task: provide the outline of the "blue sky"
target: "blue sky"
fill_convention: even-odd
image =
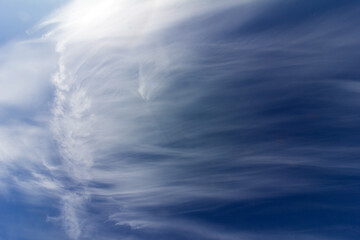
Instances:
[[[360,237],[359,144],[359,73],[358,63],[360,4],[354,0],[237,0],[217,1],[73,0],[69,1],[1,1],[0,6],[0,117],[0,239],[15,240],[85,240],[89,239],[106,240],[122,239],[135,240],[224,240],[354,240]]]
[[[66,0],[52,0],[48,1],[42,0],[29,1],[19,0],[3,0],[0,4],[0,26],[1,30],[0,34],[0,43],[3,44],[10,41],[18,40],[22,40],[28,37],[26,33],[27,31],[32,29],[41,19],[45,18],[49,13],[67,2]]]

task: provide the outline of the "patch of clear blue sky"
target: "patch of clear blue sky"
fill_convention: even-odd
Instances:
[[[17,40],[21,40],[25,39],[29,37],[26,31],[31,28],[35,25],[50,13],[60,6],[69,1],[66,0],[0,0],[0,45],[3,45],[9,42]]]

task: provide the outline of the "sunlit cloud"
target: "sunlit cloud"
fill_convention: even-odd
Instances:
[[[0,91],[0,114],[4,115],[0,127],[0,189],[3,194],[13,189],[38,201],[49,199],[57,211],[46,215],[47,223],[61,226],[70,239],[152,239],[157,236],[192,236],[196,239],[242,239],[246,240],[269,239],[330,239],[320,234],[283,229],[271,232],[257,232],[214,223],[196,219],[196,214],[218,210],[223,215],[223,205],[238,203],[234,211],[246,204],[262,200],[343,188],[342,182],[330,182],[328,178],[353,177],[360,167],[352,158],[360,152],[352,145],[331,144],[332,134],[346,139],[347,134],[337,135],[339,123],[346,129],[354,128],[355,117],[343,118],[333,114],[329,109],[339,109],[350,116],[356,115],[341,107],[356,99],[340,98],[335,94],[359,93],[352,63],[357,57],[347,48],[357,46],[353,40],[358,34],[345,28],[339,22],[354,18],[359,10],[345,8],[334,13],[332,8],[325,8],[314,17],[300,11],[299,18],[312,19],[311,23],[297,19],[291,13],[299,3],[294,1],[282,9],[279,1],[252,1],[230,0],[222,1],[102,0],[74,0],[55,11],[28,32],[32,40],[10,43],[2,48],[0,59],[0,84],[4,86]],[[290,28],[280,19],[289,19]],[[339,78],[352,78],[340,83]],[[332,98],[340,99],[334,104]]]

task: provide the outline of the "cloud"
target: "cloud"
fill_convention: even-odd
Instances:
[[[111,197],[117,201],[119,206],[126,205],[132,211],[147,205],[170,204],[204,198],[227,198],[231,195],[230,191],[222,197],[216,192],[222,177],[220,173],[213,186],[208,189],[202,180],[203,176],[189,176],[192,180],[177,182],[184,172],[209,158],[209,149],[199,146],[195,150],[187,149],[178,149],[163,145],[168,142],[182,140],[190,136],[177,131],[176,135],[177,139],[169,139],[159,117],[168,116],[170,121],[165,127],[180,130],[174,115],[173,107],[183,108],[206,93],[199,92],[197,88],[183,88],[178,100],[167,96],[166,92],[179,82],[179,73],[196,68],[188,63],[195,62],[197,54],[188,48],[200,36],[190,33],[185,39],[167,40],[167,32],[188,19],[213,13],[243,3],[238,1],[218,2],[210,6],[202,2],[197,3],[183,2],[166,3],[162,2],[128,1],[116,2],[112,1],[94,2],[75,1],[52,16],[44,25],[53,24],[53,28],[45,37],[56,41],[59,55],[59,70],[53,81],[56,86],[54,116],[51,124],[63,161],[64,171],[80,189],[80,193],[84,191],[97,196]],[[80,235],[80,226],[73,211],[64,211],[66,222],[73,222],[74,229],[67,228],[70,236],[77,239]],[[91,187],[91,182],[113,185],[107,189]],[[65,209],[72,209],[70,200],[66,205]],[[150,18],[146,22],[138,16],[146,16]],[[76,209],[82,205],[75,201]],[[125,215],[124,221],[132,225]],[[187,165],[183,166],[183,161],[188,161]]]
[[[30,109],[30,108],[38,106],[45,101],[49,100],[49,95],[52,87],[49,80],[56,68],[57,57],[53,50],[53,46],[48,42],[35,40],[33,41],[28,41],[12,43],[2,47],[2,54],[0,57],[0,84],[5,87],[1,88],[0,104],[3,106],[11,106]]]
[[[286,239],[287,228],[278,234],[253,234],[209,224],[203,218],[197,221],[185,218],[193,213],[209,210],[216,212],[220,205],[313,192],[331,187],[340,189],[342,184],[328,184],[325,175],[336,169],[345,176],[350,176],[349,168],[358,169],[358,165],[350,159],[359,152],[351,146],[332,145],[329,135],[338,133],[338,122],[351,125],[352,113],[335,105],[329,98],[338,94],[339,77],[345,72],[356,72],[351,61],[357,58],[348,47],[354,46],[357,33],[350,31],[339,22],[357,14],[358,9],[337,11],[331,8],[321,11],[321,17],[313,18],[306,12],[299,12],[285,28],[281,19],[288,18],[300,2],[292,1],[275,13],[270,10],[280,5],[281,1],[215,1],[183,1],[77,0],[70,3],[53,14],[35,29],[46,31],[40,40],[13,44],[0,65],[1,81],[8,87],[0,97],[1,111],[11,113],[0,129],[0,161],[6,168],[5,177],[20,169],[28,173],[23,175],[14,175],[13,180],[18,187],[29,194],[53,197],[60,201],[61,217],[48,217],[59,221],[71,239],[92,238],[110,227],[114,233],[103,239],[117,239],[120,234],[127,238],[127,233],[118,229],[130,228],[129,238],[147,239],[142,234],[157,235],[151,230],[196,236],[200,239]],[[329,107],[350,116],[350,121],[345,122],[330,112]],[[317,235],[295,233],[294,239],[323,239]],[[347,93],[349,86],[357,86],[353,79],[342,90]],[[336,156],[341,156],[344,160],[340,165]],[[348,139],[346,134],[336,136]]]
[[[36,192],[38,196],[44,196],[44,189],[53,189],[57,188],[55,183],[49,177],[49,173],[45,174],[47,170],[46,163],[52,163],[51,159],[54,155],[51,151],[52,139],[51,135],[47,127],[47,123],[50,119],[49,104],[51,104],[52,86],[49,80],[56,69],[57,56],[53,49],[51,43],[39,40],[31,40],[33,41],[14,42],[2,47],[2,54],[0,58],[0,83],[3,87],[0,90],[0,113],[1,117],[0,126],[0,139],[1,143],[0,152],[1,176],[3,183],[3,190],[7,191],[9,185],[14,185],[26,193]],[[21,172],[25,174],[18,174]]]
[[[324,166],[316,159],[308,159],[291,144],[286,145],[289,151],[275,152],[282,147],[274,142],[271,136],[268,140],[261,140],[261,131],[285,122],[291,122],[294,116],[288,118],[274,117],[254,118],[267,108],[265,99],[259,105],[243,103],[233,105],[226,103],[240,101],[233,89],[238,89],[242,79],[248,79],[259,71],[265,72],[281,68],[290,68],[278,73],[285,77],[293,74],[292,69],[305,63],[309,43],[314,41],[318,34],[330,34],[326,28],[313,36],[314,28],[306,25],[293,35],[287,36],[290,41],[283,46],[282,36],[265,35],[263,43],[245,38],[237,42],[214,43],[206,38],[223,31],[221,22],[209,29],[199,30],[208,21],[216,22],[217,14],[232,7],[238,7],[244,2],[232,1],[211,4],[183,2],[108,1],[75,1],[52,16],[44,25],[53,24],[46,38],[56,41],[59,55],[59,70],[53,81],[56,87],[55,104],[53,111],[52,130],[58,143],[63,162],[64,171],[80,189],[75,191],[80,197],[84,192],[122,208],[118,213],[112,212],[115,207],[108,207],[109,215],[121,225],[128,225],[135,229],[152,228],[157,221],[162,225],[162,218],[153,219],[154,209],[204,201],[229,201],[270,197],[297,192],[315,191],[321,184],[314,179],[288,176],[285,172],[300,166]],[[72,221],[72,227],[67,227],[69,235],[75,239],[80,237],[82,226],[75,212],[87,205],[81,200],[67,201],[63,208],[72,210],[64,211],[65,225]],[[244,85],[254,96],[259,91],[265,91],[264,98],[271,98],[272,103],[290,101],[291,97],[284,95],[266,95],[267,88],[272,92],[283,91],[280,84],[274,87],[261,88]],[[328,69],[328,63],[323,61],[313,71],[310,64],[303,66],[305,75],[318,74]],[[290,51],[295,44],[304,45],[300,50],[305,56],[296,60],[297,53]],[[267,61],[267,52],[275,52],[270,56],[278,61]],[[311,39],[295,39],[304,32]],[[304,86],[301,82],[293,81],[294,86]],[[224,57],[215,56],[216,52],[223,53]],[[257,142],[249,146],[246,142]],[[275,78],[270,85],[276,84]],[[232,81],[235,76],[240,79]]]

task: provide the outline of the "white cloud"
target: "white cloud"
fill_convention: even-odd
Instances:
[[[0,158],[1,176],[4,187],[8,184],[14,184],[23,191],[40,195],[44,194],[43,187],[54,189],[56,188],[55,183],[44,176],[40,172],[47,171],[46,162],[50,167],[52,161],[53,153],[51,153],[51,136],[48,130],[47,125],[50,118],[48,107],[51,103],[51,96],[53,87],[50,80],[56,68],[57,59],[57,55],[53,50],[54,44],[40,40],[31,40],[33,41],[14,42],[1,47],[0,66],[0,114],[1,118],[0,127]],[[31,172],[28,176],[22,178],[17,175],[17,172]],[[34,174],[32,178],[30,174]]]
[[[176,143],[188,141],[219,132],[242,129],[242,125],[223,126],[221,122],[231,116],[215,116],[207,121],[207,126],[193,126],[187,122],[181,122],[181,110],[190,108],[218,89],[216,84],[227,74],[226,68],[214,75],[209,69],[235,63],[226,61],[207,66],[199,63],[203,53],[197,48],[203,44],[204,32],[181,29],[189,22],[247,2],[235,0],[209,2],[205,0],[194,1],[128,0],[77,0],[60,9],[39,26],[51,28],[41,41],[16,43],[0,62],[0,83],[7,88],[0,90],[0,104],[9,105],[19,108],[31,108],[35,105],[47,105],[50,87],[49,75],[57,69],[52,79],[54,94],[50,117],[43,113],[35,116],[42,123],[38,126],[21,123],[21,128],[10,124],[0,128],[0,161],[7,166],[18,165],[25,161],[23,168],[33,173],[26,179],[14,178],[17,185],[27,192],[34,194],[45,192],[61,199],[61,218],[49,217],[49,219],[61,219],[65,230],[72,239],[79,239],[84,234],[86,213],[84,209],[93,195],[101,200],[108,217],[119,225],[129,225],[135,229],[160,226],[189,231],[209,238],[216,233],[204,227],[189,223],[178,224],[154,217],[144,211],[144,207],[158,207],[206,200],[239,200],[278,195],[282,193],[308,189],[313,181],[291,181],[291,177],[278,174],[282,167],[265,167],[271,163],[284,167],[295,163],[285,158],[255,154],[230,153],[228,146],[208,146],[201,140],[188,147],[176,147]],[[232,170],[251,166],[266,166],[255,170],[234,171]],[[205,68],[205,77],[198,79],[192,73]],[[239,239],[240,234],[229,235],[218,233],[224,239]],[[50,149],[52,137],[56,139],[57,149]],[[56,162],[52,150],[59,152],[61,160]],[[295,164],[310,164],[308,160],[302,159]],[[225,158],[234,157],[231,162],[221,162]]]
[[[78,194],[81,195],[83,190],[97,196],[125,196],[128,200],[118,202],[119,206],[130,205],[130,211],[137,211],[132,207],[140,207],[144,204],[160,204],[164,201],[168,202],[181,201],[195,197],[215,197],[202,188],[204,184],[192,186],[188,183],[182,186],[168,186],[166,182],[174,176],[165,174],[166,168],[161,163],[153,165],[127,163],[126,152],[134,151],[140,154],[162,154],[168,157],[169,168],[176,168],[176,163],[170,163],[187,154],[191,156],[198,153],[182,153],[176,158],[171,150],[156,146],[163,141],[163,134],[155,119],[157,113],[162,114],[170,110],[175,102],[169,101],[152,101],[176,80],[169,76],[177,71],[187,70],[194,54],[188,47],[194,34],[189,34],[190,39],[183,41],[169,41],[164,37],[168,30],[186,20],[205,14],[242,3],[242,1],[216,1],[209,5],[207,1],[171,1],[116,1],[112,0],[98,1],[85,1],[79,0],[71,3],[44,22],[42,26],[50,25],[52,29],[45,36],[57,43],[57,50],[60,56],[59,69],[53,81],[56,88],[54,114],[51,126],[59,147],[63,160],[65,171],[72,180],[83,186]],[[81,208],[81,202],[65,201],[63,215],[67,222],[71,222],[73,227],[66,227],[70,236],[75,239],[79,237],[82,228],[74,209]],[[97,182],[103,184],[111,184],[115,187],[107,190],[87,186],[89,182]],[[190,99],[184,99],[177,103],[179,107],[197,97],[189,95]],[[124,216],[124,223],[134,221]],[[166,195],[168,199],[161,200]]]

